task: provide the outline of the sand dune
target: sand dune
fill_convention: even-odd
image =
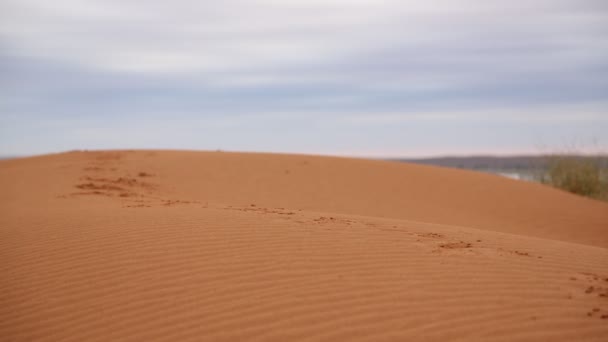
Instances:
[[[608,333],[608,205],[538,185],[464,171],[378,161],[290,155],[165,151],[113,151],[105,152],[76,152],[0,162],[0,267],[0,338],[10,341],[207,340],[289,340],[568,341],[604,341]]]

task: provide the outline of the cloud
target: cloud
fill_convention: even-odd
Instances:
[[[213,126],[217,122],[245,123],[254,118],[279,129],[287,129],[289,121],[310,120],[352,127],[353,122],[377,127],[423,121],[438,123],[442,120],[463,120],[467,122],[580,121],[606,128],[608,83],[608,6],[604,0],[536,0],[532,1],[464,0],[445,2],[423,1],[332,0],[320,1],[257,0],[195,1],[191,0],[161,1],[116,0],[80,1],[4,0],[0,6],[0,121],[27,130],[18,120],[34,125],[37,120],[74,120],[79,123],[109,118],[130,127],[133,121],[159,120],[155,130],[173,120]],[[307,133],[322,132],[317,124]],[[378,137],[389,131],[375,130]],[[0,137],[5,144],[15,144]]]
[[[437,55],[420,54],[412,57],[438,59],[453,55],[452,61],[488,61],[487,55],[504,58],[523,55],[537,44],[552,48],[544,52],[573,52],[574,45],[606,44],[608,9],[596,1],[532,1],[528,4],[499,1],[455,1],[440,5],[421,1],[238,1],[209,2],[185,0],[168,2],[156,1],[88,1],[60,0],[52,3],[29,0],[4,2],[1,29],[6,44],[16,53],[28,54],[103,69],[156,72],[239,70],[334,63],[396,46],[411,51],[417,49],[448,52]],[[459,49],[470,54],[454,54]]]

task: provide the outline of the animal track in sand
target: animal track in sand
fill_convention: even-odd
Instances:
[[[151,205],[143,204],[135,204],[133,205],[126,205],[125,208],[147,208],[152,207]]]
[[[74,194],[99,195],[112,196],[116,195],[123,198],[132,197],[140,197],[144,195],[137,191],[140,190],[152,190],[156,187],[149,183],[139,181],[134,178],[125,177],[111,178],[103,178],[86,176],[81,179],[87,182],[75,185],[76,188],[83,190],[93,190],[92,192],[80,193],[76,193]]]
[[[265,214],[273,214],[280,215],[291,216],[296,214],[296,212],[282,208],[269,208],[259,207],[252,203],[249,207],[234,207],[230,206],[223,209],[230,210],[234,210],[248,212],[253,212]]]
[[[141,181],[135,178],[127,177],[120,177],[112,179],[113,178],[103,178],[86,176],[82,179],[86,181],[95,182],[109,184],[115,184],[128,187],[137,187],[147,189],[154,189],[156,186],[150,183]]]
[[[444,238],[444,235],[438,233],[434,233],[430,232],[431,233],[420,233],[416,234],[417,236],[427,238]]]
[[[608,277],[598,275],[598,274],[583,272],[579,274],[583,281],[587,283],[587,287],[585,289],[585,294],[596,294],[598,298],[604,299],[608,299]],[[577,279],[578,278],[572,277],[573,278]]]
[[[76,196],[96,196],[113,197],[122,199],[123,203],[127,203],[126,207],[149,207],[150,203],[143,204],[136,201],[142,198],[149,198],[157,188],[157,185],[141,179],[154,177],[155,175],[145,170],[139,170],[135,177],[122,169],[123,159],[123,153],[119,152],[90,152],[89,162],[83,167],[84,175],[80,178],[80,182],[73,186],[81,191],[58,196],[60,198],[68,198]],[[176,204],[172,201],[169,205]]]
[[[518,250],[506,250],[502,248],[501,248],[496,249],[500,252],[506,253],[519,256],[526,257],[530,257],[532,258],[536,257],[537,259],[541,259],[544,257],[540,256],[535,256],[531,253]]]
[[[87,195],[96,195],[112,197],[112,194],[106,192],[100,191],[94,190],[96,191],[87,191],[70,193],[69,195],[61,195],[57,197],[60,198],[68,198],[72,196]]]
[[[587,316],[590,317],[597,317],[601,319],[608,319],[608,310],[601,310],[600,308],[596,307],[593,308],[587,312]]]
[[[455,242],[443,243],[439,244],[440,249],[441,248],[448,249],[469,249],[473,247],[472,243],[470,243],[463,241],[458,241],[460,242]]]
[[[603,298],[608,298],[608,288],[604,287],[594,286],[588,286],[586,290],[585,289],[585,293],[590,294],[598,293],[597,294],[597,296]]]
[[[197,204],[200,202],[196,201],[178,200],[162,200],[162,205],[165,206],[173,206],[183,204]]]
[[[591,299],[593,301],[597,304],[585,314],[589,317],[594,317],[602,319],[608,319],[608,309],[606,309],[606,304],[605,300],[608,299],[608,277],[598,275],[598,274],[586,272],[581,272],[574,276],[569,277],[569,279],[582,294],[579,298],[583,298],[587,300]],[[572,300],[572,294],[568,297]]]
[[[88,183],[84,183],[75,185],[76,188],[86,190],[108,191],[124,191],[125,189],[121,187],[107,184],[98,184],[90,182]]]
[[[324,216],[320,216],[319,218],[313,219],[313,222],[317,224],[338,223],[349,225],[357,223],[357,221],[339,218],[338,218],[331,216],[328,217]],[[365,224],[369,227],[375,227],[375,225],[368,223]]]
[[[290,210],[282,207],[270,208],[260,207],[255,204],[251,204],[247,207],[238,207],[228,206],[221,209],[234,210],[254,213],[276,215],[285,219],[290,220],[297,217],[302,210]],[[362,223],[354,220],[331,216],[319,216],[319,217],[312,219],[301,217],[292,221],[296,223],[308,225],[326,225],[349,226]],[[365,223],[366,226],[371,227],[376,227],[376,225],[371,223]]]

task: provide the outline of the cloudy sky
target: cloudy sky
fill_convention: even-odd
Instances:
[[[606,0],[456,0],[448,1],[384,0],[168,0],[1,0],[0,5],[0,154],[35,154],[75,149],[154,148],[288,152],[372,156],[414,156],[487,153],[504,154],[541,152],[573,145],[608,150],[608,4]]]

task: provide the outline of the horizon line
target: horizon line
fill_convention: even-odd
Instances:
[[[389,160],[425,160],[440,159],[495,158],[509,158],[544,157],[554,155],[583,156],[592,157],[608,157],[608,152],[571,151],[557,152],[539,152],[535,153],[527,152],[478,152],[480,153],[470,152],[438,153],[422,154],[389,154],[383,155],[371,153],[351,153],[305,152],[265,151],[234,150],[222,149],[184,149],[162,148],[120,148],[118,149],[74,149],[42,153],[20,154],[0,154],[0,160],[35,157],[74,152],[91,152],[114,151],[178,151],[201,152],[245,153],[275,154],[284,155],[303,155],[333,157],[370,159]]]

